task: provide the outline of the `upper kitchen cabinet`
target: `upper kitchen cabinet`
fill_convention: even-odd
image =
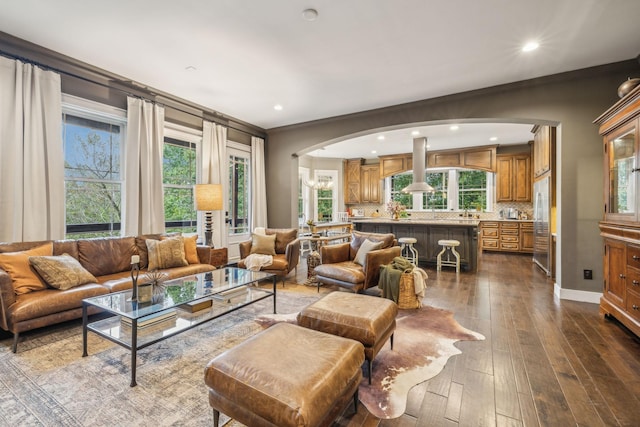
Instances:
[[[363,160],[359,158],[357,159],[349,159],[344,162],[344,184],[345,204],[356,204],[361,202],[361,190],[360,186],[361,178],[361,167]]]
[[[623,98],[595,121],[600,127],[600,133],[604,139],[604,206],[605,220],[614,222],[635,223],[640,221],[639,211],[640,199],[638,190],[639,176],[639,139],[638,134],[640,126],[640,86]]]
[[[534,179],[542,176],[551,171],[553,164],[555,149],[556,128],[549,126],[540,126],[536,125],[533,129],[534,134],[533,155],[533,165]]]
[[[529,153],[517,153],[519,154],[497,155],[497,161],[496,184],[496,202],[531,202],[532,198],[531,157]]]
[[[361,165],[361,180],[360,185],[361,203],[381,203],[381,191],[380,166],[377,164],[373,165]]]

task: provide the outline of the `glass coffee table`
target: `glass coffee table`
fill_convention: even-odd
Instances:
[[[84,299],[82,306],[83,330],[83,357],[87,356],[87,336],[89,331],[131,350],[131,387],[136,386],[136,363],[137,351],[158,342],[256,302],[273,296],[273,313],[276,314],[276,276],[268,273],[251,271],[232,267],[225,267],[211,272],[182,277],[164,282],[153,297],[152,301],[145,303],[131,301],[132,290]],[[90,322],[88,312],[90,307],[112,315]],[[271,280],[273,285],[271,290],[252,286],[264,280]]]

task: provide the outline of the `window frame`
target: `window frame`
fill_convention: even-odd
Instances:
[[[321,175],[322,177],[328,176],[334,184],[331,188],[332,196],[331,195],[332,207],[332,220],[337,217],[338,207],[338,190],[337,186],[339,177],[338,170],[330,169],[314,169],[314,181],[319,183]],[[314,222],[319,222],[319,200],[323,200],[326,198],[318,198],[318,190],[313,189],[314,206],[314,210],[313,217]]]
[[[68,177],[64,171],[65,195],[65,238],[78,238],[76,234],[83,233],[104,232],[111,236],[113,232],[119,232],[115,235],[122,236],[122,222],[115,222],[95,224],[67,224],[66,210],[67,196],[66,188],[69,181],[84,182],[102,182],[120,185],[120,221],[122,221],[125,207],[124,202],[124,197],[126,189],[124,175],[124,156],[126,143],[127,121],[127,114],[126,110],[75,96],[63,93],[61,101],[61,113],[63,150],[64,151],[65,115],[68,115],[120,127],[120,145],[119,149],[120,169],[120,176],[118,180],[100,180],[83,177]]]

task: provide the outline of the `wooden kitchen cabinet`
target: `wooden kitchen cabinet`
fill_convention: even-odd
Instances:
[[[381,197],[380,199],[381,192],[380,167],[377,165],[365,165],[361,166],[361,178],[360,185],[361,203],[381,203]]]
[[[556,128],[549,126],[535,126],[533,129],[534,134],[533,155],[533,172],[534,178],[540,177],[551,171],[555,152],[555,144]]]
[[[513,221],[506,220],[502,221],[481,221],[480,246],[481,250],[506,252],[529,253],[533,253],[533,223],[530,221]]]
[[[496,202],[531,202],[532,196],[531,157],[529,153],[520,153],[522,154],[498,155],[497,159],[496,186]]]
[[[640,128],[640,85],[606,111],[594,121],[599,125],[599,133],[603,136],[604,170],[603,200],[604,204],[604,217],[599,226],[604,242],[604,257],[603,261],[604,273],[603,293],[600,302],[600,311],[603,315],[614,317],[636,335],[640,336],[640,217],[638,213],[640,209],[640,179],[638,166],[640,159],[640,141],[638,135]]]
[[[344,162],[344,184],[345,204],[356,204],[361,202],[361,189],[360,185],[361,179],[361,167],[363,160],[361,159],[349,159]]]

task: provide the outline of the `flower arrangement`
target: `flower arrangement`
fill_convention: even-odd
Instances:
[[[397,201],[392,201],[394,200],[390,201],[386,204],[386,211],[391,215],[393,219],[398,219],[400,215],[400,213],[405,211],[406,207],[399,202]]]

